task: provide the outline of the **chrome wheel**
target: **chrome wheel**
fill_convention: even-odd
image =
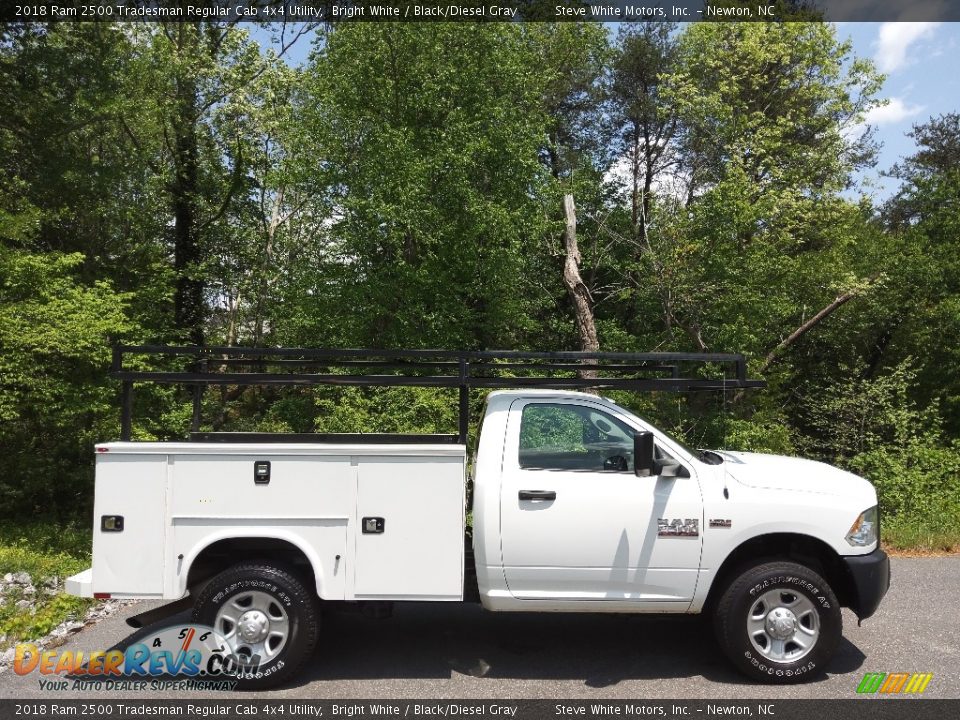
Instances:
[[[290,626],[288,615],[278,601],[270,594],[260,591],[245,591],[231,597],[217,613],[214,628],[226,641],[233,652],[239,657],[253,658],[258,655],[261,663],[267,662],[281,652],[288,641]]]
[[[770,661],[784,663],[790,663],[802,659],[813,649],[819,637],[820,625],[818,612],[812,601],[805,596],[786,589],[775,589],[766,592],[751,604],[747,620],[747,632],[754,649]]]

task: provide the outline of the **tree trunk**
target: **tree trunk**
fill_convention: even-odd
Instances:
[[[176,82],[176,107],[172,120],[174,141],[174,181],[172,185],[172,206],[174,218],[174,266],[176,274],[174,317],[176,328],[184,332],[190,342],[200,345],[204,343],[204,284],[199,275],[199,264],[201,260],[197,198],[199,190],[199,153],[196,123],[197,117],[197,92],[194,80],[183,78]]]
[[[574,199],[571,194],[565,194],[563,199],[565,220],[564,241],[566,257],[563,274],[563,281],[572,303],[581,349],[588,352],[595,352],[599,350],[599,346],[590,294],[580,275],[580,264],[582,259],[578,248]],[[581,370],[579,376],[585,378],[597,378],[597,373],[593,370]]]

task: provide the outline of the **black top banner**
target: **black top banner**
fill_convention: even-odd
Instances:
[[[625,23],[662,20],[678,22],[863,21],[903,22],[960,21],[960,1],[948,0],[594,0],[587,2],[564,0],[527,0],[488,2],[465,0],[459,2],[388,0],[380,2],[351,2],[347,0],[55,0],[0,0],[0,21],[41,22],[109,21],[172,22],[218,21],[229,22],[477,22],[555,21]]]

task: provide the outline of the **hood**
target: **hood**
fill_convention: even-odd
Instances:
[[[865,502],[876,502],[876,493],[871,483],[863,478],[825,463],[799,458],[756,453],[715,451],[725,459],[724,465],[729,474],[740,483],[751,487],[769,489],[805,492],[851,498],[863,498]]]

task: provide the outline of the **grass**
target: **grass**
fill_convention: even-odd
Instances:
[[[881,540],[885,548],[895,554],[912,555],[940,554],[960,552],[960,518],[945,517],[922,520],[895,517],[889,519],[883,518],[881,524]]]
[[[54,594],[43,591],[44,585],[50,578],[57,577],[62,585],[65,578],[90,566],[91,529],[37,522],[26,525],[0,522],[0,576],[7,573],[28,572],[38,592],[31,598],[36,603],[32,611],[16,608],[17,602],[25,597],[18,588],[8,588],[0,604],[0,636],[7,636],[0,644],[0,650],[22,641],[32,639],[45,635],[62,622],[70,618],[80,619],[94,602],[88,599],[72,597],[61,591]]]

